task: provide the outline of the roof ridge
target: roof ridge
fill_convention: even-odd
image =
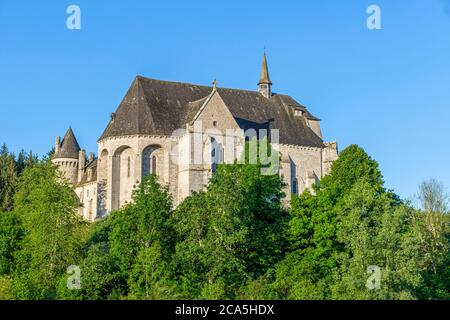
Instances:
[[[179,85],[189,85],[203,88],[207,88],[212,90],[214,88],[213,86],[198,84],[193,83],[189,82],[185,82],[166,80],[162,80],[139,75],[135,77],[137,78],[135,79],[144,80],[148,80],[163,83]],[[217,90],[229,90],[247,92],[257,94],[259,94],[258,90],[244,89],[225,87],[217,87]]]
[[[132,86],[129,90],[117,109],[117,116],[111,120],[101,137],[99,141],[111,137],[141,134],[164,135],[170,136],[174,130],[182,128],[194,118],[214,89],[214,87],[189,83],[154,79],[137,75]],[[228,88],[216,88],[217,92],[231,113],[234,117],[254,123],[265,123],[270,119],[275,119],[270,126],[280,130],[280,143],[297,145],[320,146],[324,143],[306,124],[299,122],[289,108],[291,104],[300,105],[294,98],[288,95],[278,94],[266,98],[257,91],[251,90]]]

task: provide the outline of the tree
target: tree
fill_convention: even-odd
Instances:
[[[175,260],[176,268],[179,272],[178,282],[181,289],[181,296],[191,299],[234,299],[240,294],[240,290],[249,282],[264,274],[273,264],[282,259],[285,247],[284,230],[287,217],[281,206],[281,201],[284,195],[282,191],[283,183],[278,175],[261,175],[262,164],[242,164],[220,165],[213,175],[206,192],[195,193],[186,199],[174,212],[178,240]]]
[[[76,263],[81,253],[82,240],[86,229],[86,225],[78,214],[79,201],[68,182],[64,180],[62,175],[51,162],[45,161],[25,170],[19,180],[17,192],[15,199],[15,210],[23,223],[24,237],[22,248],[18,255],[17,266],[14,275],[15,286],[18,298],[25,299],[47,299],[55,297],[57,279],[64,273],[69,266]]]
[[[15,213],[0,213],[0,275],[10,275],[14,269],[15,261],[15,256],[16,252],[20,249],[21,245],[21,241],[23,238],[23,230],[20,221],[18,217]]]
[[[342,250],[343,245],[337,237],[339,217],[340,213],[339,208],[340,204],[359,181],[363,180],[367,181],[375,192],[380,193],[384,191],[382,176],[378,168],[378,164],[372,159],[358,146],[352,145],[342,152],[338,160],[334,162],[330,174],[322,179],[321,183],[314,186],[314,194],[308,190],[298,197],[293,198],[291,205],[288,235],[291,253],[287,255],[286,259],[276,267],[275,278],[271,286],[278,298],[285,299],[321,299],[328,298],[331,294],[330,289],[333,283],[333,272],[338,264],[337,253]]]
[[[450,299],[450,218],[448,214],[448,210],[449,197],[445,192],[443,184],[434,179],[422,183],[419,188],[419,198],[422,204],[422,211],[417,212],[414,218],[415,225],[411,233],[415,240],[415,250],[420,253],[421,261],[419,267],[425,270],[423,275],[425,283],[424,287],[417,291],[420,298]]]
[[[14,202],[14,197],[15,189],[17,181],[17,170],[14,155],[9,153],[5,144],[0,150],[0,211],[8,211],[12,210]]]
[[[13,290],[13,283],[12,279],[6,276],[0,276],[0,301],[8,300],[12,300],[14,299]]]
[[[339,205],[337,238],[343,249],[336,252],[337,256],[338,266],[333,274],[332,292],[330,298],[335,299],[414,299],[414,289],[422,284],[420,271],[417,258],[410,256],[415,253],[406,241],[411,227],[410,219],[415,214],[413,209],[398,203],[395,196],[388,192],[378,193],[367,180],[360,180]]]
[[[119,268],[128,280],[131,297],[143,299],[153,299],[170,297],[171,287],[166,281],[170,276],[170,270],[166,267],[169,263],[174,250],[174,232],[172,228],[172,201],[167,188],[161,187],[156,176],[152,175],[145,179],[135,190],[133,194],[133,202],[113,215],[113,227],[110,237],[110,253],[118,262]]]
[[[445,193],[444,185],[440,182],[435,179],[432,179],[428,181],[423,181],[419,187],[419,192],[418,197],[421,203],[424,212],[433,213],[440,213],[444,214],[448,213],[449,207],[448,209],[449,201],[449,195]]]
[[[172,297],[170,262],[174,251],[174,232],[172,228],[172,201],[167,189],[161,186],[155,176],[148,176],[133,190],[133,201],[121,209],[111,213],[107,218],[94,224],[88,237],[85,241],[83,257],[79,263],[81,271],[81,290],[77,291],[66,290],[64,284],[68,276],[63,276],[60,282],[58,296],[63,299],[87,299],[91,300],[132,298],[137,299],[159,299]]]
[[[14,195],[16,191],[16,187],[18,178],[26,167],[30,167],[38,161],[37,156],[30,152],[27,155],[23,150],[18,154],[17,161],[13,153],[9,153],[8,149],[4,143],[0,150],[0,210],[7,212],[13,210],[14,200]]]
[[[382,176],[377,164],[358,146],[351,146],[340,154],[339,159],[333,164],[330,175],[324,178],[320,184],[314,187],[314,194],[308,191],[293,200],[288,232],[290,243],[290,251],[284,259],[265,275],[247,286],[247,294],[258,298],[281,299],[413,299],[448,298],[449,286],[449,273],[448,220],[436,217],[430,218],[400,200],[398,196],[384,188]],[[443,208],[442,193],[432,194],[443,189],[429,186],[421,190],[428,190],[423,198],[433,205],[426,206],[432,208]],[[447,221],[437,225],[435,221]]]
[[[30,167],[39,162],[38,156],[32,153],[34,152],[30,151],[28,153],[23,150],[21,150],[17,157],[16,164],[17,170],[17,174],[20,176],[25,169],[25,168]]]
[[[98,300],[117,299],[125,295],[126,289],[126,281],[122,276],[115,260],[109,253],[109,236],[112,228],[111,219],[105,219],[94,223],[91,227],[88,235],[83,242],[83,256],[80,258],[79,265],[81,273],[80,282],[81,286],[80,290],[70,290],[66,285],[70,275],[66,274],[62,275],[58,284],[58,299],[69,300]]]

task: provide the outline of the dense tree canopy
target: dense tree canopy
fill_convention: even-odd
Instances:
[[[419,189],[420,209],[385,189],[382,175],[376,162],[359,147],[353,145],[341,152],[329,175],[313,188],[294,198],[289,207],[283,205],[283,183],[277,174],[271,176],[260,161],[250,164],[248,156],[243,163],[220,165],[205,190],[191,195],[174,209],[169,191],[153,175],[145,179],[133,191],[133,201],[105,218],[90,225],[82,221],[77,212],[80,204],[70,186],[48,159],[37,161],[34,155],[23,153],[16,158],[4,147],[0,153],[0,232],[0,299],[351,299],[450,299],[450,233],[447,196],[442,185],[434,180],[424,182]],[[67,272],[70,265],[79,268],[79,287],[70,287],[76,273]]]
[[[37,156],[30,152],[26,154],[24,150],[20,152],[17,157],[13,154],[9,152],[7,147],[4,144],[0,149],[0,211],[8,211],[12,210],[14,203],[14,196],[18,179],[24,169],[31,166],[38,161]]]
[[[439,219],[439,223],[434,223],[435,228],[426,228],[428,214],[414,209],[408,204],[403,202],[394,194],[383,187],[383,180],[377,164],[360,148],[353,145],[342,152],[338,160],[333,164],[331,174],[323,179],[320,185],[315,186],[313,194],[308,191],[292,201],[291,216],[287,232],[290,243],[290,250],[283,261],[278,264],[265,276],[249,287],[248,295],[252,297],[286,299],[415,299],[448,298],[450,277],[444,273],[438,274],[433,268],[448,269],[449,245],[449,219],[445,212],[434,212],[435,219]],[[368,288],[368,282],[371,277],[370,270],[379,270],[379,288]],[[431,230],[435,231],[436,245],[430,249],[432,241],[426,239],[432,236]],[[435,288],[431,281],[444,287],[433,293],[428,289]]]
[[[192,195],[175,210],[175,224],[178,236],[175,260],[181,273],[180,280],[183,289],[182,296],[189,298],[222,299],[233,299],[247,282],[265,273],[271,266],[282,258],[285,249],[284,228],[287,216],[281,206],[282,192],[282,183],[278,176],[269,176],[261,175],[259,165],[235,165],[222,165],[212,179],[206,191]]]

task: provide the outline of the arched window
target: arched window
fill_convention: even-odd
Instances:
[[[158,175],[158,173],[164,172],[164,157],[163,150],[160,146],[156,145],[151,145],[147,147],[142,151],[142,178],[151,175]]]
[[[151,160],[151,172],[153,175],[157,175],[157,160],[156,156],[153,156]]]

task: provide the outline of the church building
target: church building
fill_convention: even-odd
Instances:
[[[155,174],[163,185],[167,185],[176,205],[192,193],[204,189],[219,163],[232,163],[242,156],[245,142],[254,137],[267,137],[273,149],[281,154],[277,171],[285,183],[286,202],[290,200],[293,194],[299,194],[328,174],[332,163],[338,158],[337,142],[323,142],[320,120],[305,107],[290,96],[273,92],[265,53],[260,78],[256,91],[220,88],[215,80],[212,86],[206,86],[158,80],[137,76],[97,142],[98,146],[97,157],[92,153],[88,154],[79,145],[72,129],[68,130],[63,139],[57,136],[54,155],[52,160],[71,183],[82,204],[79,212],[88,222],[101,218],[131,201],[133,188],[147,175]]]

